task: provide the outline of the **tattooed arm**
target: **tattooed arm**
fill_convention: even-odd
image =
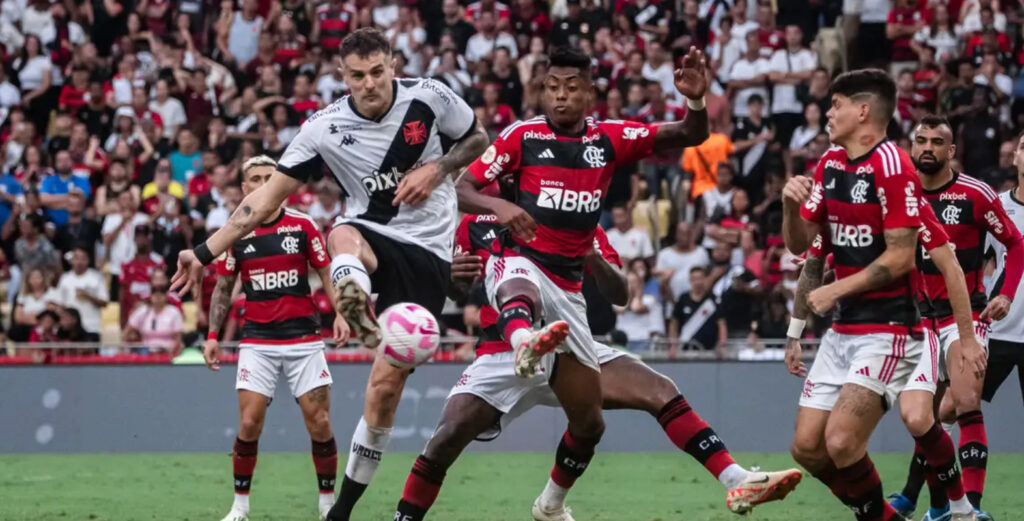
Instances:
[[[824,257],[808,255],[798,279],[797,287],[795,292],[792,317],[801,320],[806,320],[810,315],[811,310],[806,299],[811,292],[821,286],[823,277],[825,260]]]
[[[220,275],[211,297],[210,309],[208,323],[210,332],[203,348],[204,361],[211,370],[219,370],[219,344],[217,336],[231,307],[231,298],[237,277],[237,275]]]
[[[437,161],[441,181],[447,176],[456,179],[463,168],[482,155],[490,143],[490,139],[487,132],[480,122],[476,121],[472,130],[464,137],[452,146],[450,150]]]

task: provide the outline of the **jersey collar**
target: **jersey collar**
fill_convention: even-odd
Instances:
[[[860,163],[870,158],[875,151],[881,146],[886,143],[890,141],[888,138],[883,138],[867,152],[859,157],[853,158],[847,158],[847,164],[855,164]]]
[[[938,188],[929,190],[922,188],[922,193],[930,195],[939,194],[946,191],[956,183],[960,174],[959,172],[954,172],[952,179],[943,185]]]
[[[1020,201],[1016,196],[1014,192],[1015,192],[1016,188],[1009,190],[1009,196],[1012,201],[1019,205],[1024,206],[1024,202]]]
[[[371,122],[378,123],[384,119],[390,112],[395,103],[398,93],[399,84],[397,80],[392,80],[392,99],[386,111],[377,119],[372,119],[365,116],[359,112],[354,102],[354,98],[350,95],[348,98],[348,103],[350,108],[354,114],[363,119]]]
[[[272,221],[260,224],[259,227],[262,228],[268,228],[274,226],[280,222],[283,218],[286,213],[284,209],[280,209],[278,215]]]
[[[580,132],[574,133],[569,133],[561,130],[553,124],[546,115],[544,118],[546,124],[553,133],[559,136],[567,137],[572,138],[581,138],[586,135],[586,134],[589,129],[589,123],[585,118],[583,128]]]

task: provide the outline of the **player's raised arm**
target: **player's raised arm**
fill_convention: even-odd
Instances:
[[[704,53],[691,46],[679,69],[675,69],[675,84],[677,91],[686,98],[687,111],[682,121],[658,124],[652,150],[656,153],[674,149],[699,145],[705,141],[709,135],[709,125],[704,96],[708,86],[708,77]]]

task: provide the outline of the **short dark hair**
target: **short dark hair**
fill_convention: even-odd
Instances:
[[[703,266],[693,266],[689,271],[690,275],[691,274],[698,271],[702,273],[701,274],[706,276],[709,273],[707,268]]]
[[[942,126],[952,129],[952,126],[945,117],[935,114],[927,114],[922,117],[918,125],[919,127],[932,128],[936,128]]]
[[[591,75],[591,57],[579,49],[565,46],[559,46],[552,49],[549,54],[550,67],[562,67],[579,69],[582,74],[588,77]]]
[[[882,123],[888,123],[895,111],[896,85],[893,79],[884,71],[880,69],[862,69],[842,73],[833,81],[831,90],[832,94],[836,94],[860,101],[874,98],[874,104],[878,112],[872,115],[876,121]]]
[[[391,54],[392,49],[389,41],[382,32],[375,28],[369,27],[365,27],[356,30],[352,32],[343,39],[338,52],[339,56],[343,59],[349,55],[355,54],[362,58],[366,58],[373,54],[378,53]]]

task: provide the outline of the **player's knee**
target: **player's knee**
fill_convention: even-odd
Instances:
[[[533,284],[525,279],[518,278],[507,281],[497,288],[495,296],[498,303],[502,305],[513,300],[520,300],[529,305],[532,311],[536,314],[538,302],[541,302],[538,288]]]
[[[933,414],[930,408],[922,407],[901,407],[901,417],[909,433],[913,436],[922,436],[930,430],[935,421]]]
[[[570,425],[569,430],[574,437],[583,438],[594,440],[595,445],[600,440],[604,433],[605,429],[605,423],[601,414],[589,415]]]
[[[263,425],[263,420],[255,416],[247,415],[243,415],[240,419],[238,437],[245,440],[252,440],[257,439],[260,437]]]
[[[828,459],[827,451],[825,451],[820,439],[814,439],[804,436],[796,436],[791,444],[790,451],[791,455],[795,461],[805,468],[812,469],[818,468],[822,463]]]
[[[330,415],[328,410],[321,410],[312,414],[307,421],[307,425],[310,435],[316,439],[327,439],[331,437],[331,430]]]
[[[857,460],[862,450],[863,441],[854,434],[845,430],[835,429],[826,433],[825,444],[828,456],[835,462],[838,467],[842,468]]]

